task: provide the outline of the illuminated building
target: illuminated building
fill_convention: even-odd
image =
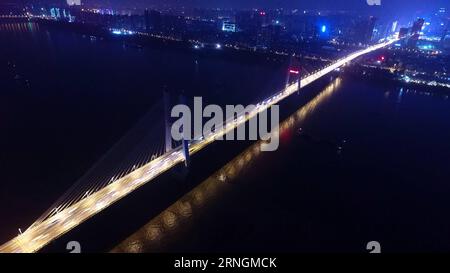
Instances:
[[[421,31],[425,22],[424,19],[420,18],[415,21],[411,30],[411,34],[414,35],[419,34]]]
[[[409,38],[407,43],[409,47],[416,47],[417,45],[417,41],[419,40],[420,34],[425,22],[424,19],[420,18],[414,22],[414,23],[411,29],[411,37]]]
[[[409,28],[400,28],[399,35],[398,39],[399,38],[404,38],[408,35],[409,31]]]
[[[236,24],[231,22],[225,22],[225,20],[222,24],[222,31],[227,32],[235,32],[236,30]]]
[[[377,18],[372,16],[368,17],[370,18],[362,18],[356,22],[356,23],[353,30],[352,31],[352,40],[356,42],[361,43],[367,44],[367,43],[371,42],[373,36],[375,25]]]
[[[67,4],[70,6],[81,6],[81,0],[67,0]]]

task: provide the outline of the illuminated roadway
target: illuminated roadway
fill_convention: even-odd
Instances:
[[[135,170],[98,191],[87,196],[83,199],[59,212],[42,222],[33,225],[24,232],[11,240],[0,246],[0,252],[11,253],[36,252],[52,241],[64,234],[140,187],[171,168],[180,163],[184,162],[184,156],[181,146],[155,159],[140,168]],[[241,113],[234,119],[227,120],[224,124],[223,128],[203,137],[198,140],[193,140],[189,142],[189,150],[191,154],[195,153],[245,122],[254,117],[259,113],[269,108],[297,91],[298,87],[298,83],[293,83],[265,100],[257,104],[255,109],[249,113]],[[334,62],[322,69],[314,72],[301,79],[300,86],[304,87],[325,75],[360,56],[389,45],[398,40],[394,39],[375,45],[371,46],[351,54]]]

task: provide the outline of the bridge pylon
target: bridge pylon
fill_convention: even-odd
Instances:
[[[190,160],[189,145],[189,140],[183,138],[182,143],[183,147],[182,147],[184,159],[185,167],[188,167],[189,165]],[[186,100],[183,94],[182,93],[179,97],[179,100],[180,104],[188,105],[186,103]],[[184,136],[184,132],[182,132],[183,137]],[[182,130],[184,130],[184,127],[182,127]]]
[[[165,130],[165,152],[168,152],[172,150],[172,139],[171,132],[170,113],[170,95],[166,88],[163,92],[164,102],[164,110]]]
[[[286,88],[290,85],[290,81],[291,77],[295,77],[295,81],[296,80],[298,85],[297,92],[299,92],[301,87],[301,72],[302,70],[301,65],[297,58],[296,59],[295,54],[290,55],[289,64],[286,77]]]

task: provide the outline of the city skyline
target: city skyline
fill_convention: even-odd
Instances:
[[[144,0],[130,0],[126,1],[114,0],[83,0],[82,3],[86,5],[97,5],[107,7],[126,7],[130,8],[137,7],[161,7],[166,6],[193,8],[228,8],[241,9],[262,8],[277,9],[275,8],[298,9],[325,10],[334,11],[347,10],[361,12],[377,12],[381,11],[395,14],[402,13],[408,13],[425,12],[442,7],[446,8],[450,8],[448,1],[443,0],[429,1],[413,0],[405,1],[399,0],[381,1],[381,5],[369,5],[366,0],[344,0],[338,1],[328,0],[306,1],[282,0],[266,1],[268,0],[248,0],[244,1],[234,0]],[[4,4],[11,3],[19,4],[32,3],[65,4],[67,0],[9,0]]]

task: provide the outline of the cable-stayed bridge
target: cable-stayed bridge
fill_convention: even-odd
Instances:
[[[0,246],[0,252],[36,252],[51,242],[111,205],[178,164],[188,161],[190,156],[229,132],[298,91],[300,87],[306,86],[358,57],[389,45],[398,40],[392,39],[355,52],[337,60],[326,66],[302,77],[302,78],[266,99],[258,103],[250,113],[244,112],[226,120],[221,128],[207,135],[197,136],[190,141],[175,142],[168,138],[167,113],[163,116],[164,110],[168,108],[160,109],[157,104],[137,125],[130,133],[115,145],[105,157],[74,185],[25,231],[6,243]],[[155,116],[161,118],[151,124],[152,128],[148,130],[149,123],[147,121],[150,116],[153,121]],[[166,130],[166,134],[160,134]],[[165,98],[165,106],[167,102]]]

